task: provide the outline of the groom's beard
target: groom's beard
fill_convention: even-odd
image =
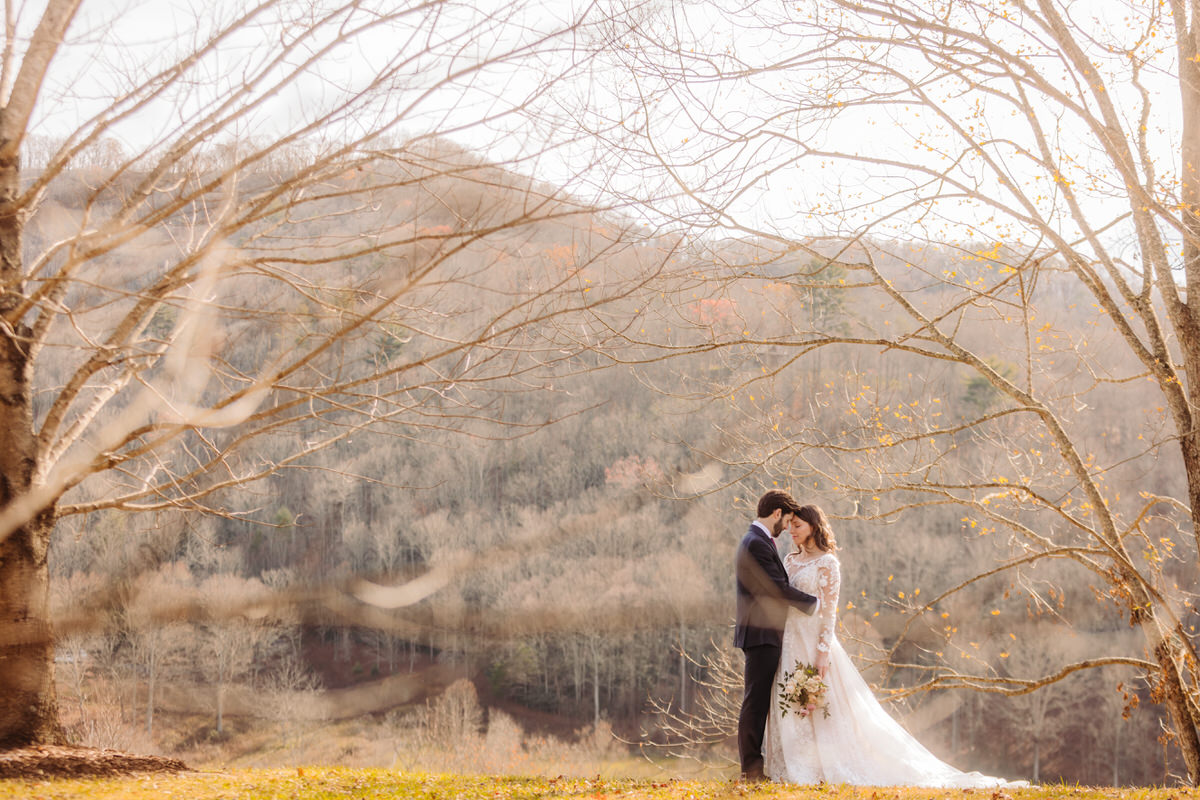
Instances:
[[[784,527],[784,523],[781,519],[774,524],[773,529],[773,538],[777,538],[781,533]]]

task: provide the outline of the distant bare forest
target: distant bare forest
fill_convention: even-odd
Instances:
[[[994,386],[952,361],[937,367],[895,348],[828,347],[804,359],[779,343],[799,327],[851,337],[865,319],[878,327],[899,311],[838,291],[848,275],[810,255],[778,257],[765,242],[659,235],[614,213],[583,213],[562,197],[563,212],[460,247],[458,223],[483,209],[510,219],[531,196],[524,180],[441,141],[422,153],[452,175],[457,164],[472,180],[406,182],[403,149],[328,180],[313,222],[264,216],[229,247],[259,248],[256,232],[279,229],[331,254],[325,282],[281,299],[275,314],[238,316],[239,302],[272,286],[251,270],[222,284],[226,322],[214,347],[236,353],[222,368],[242,376],[254,373],[288,341],[317,336],[340,305],[350,314],[372,291],[404,282],[412,266],[446,248],[444,271],[463,280],[426,283],[408,303],[414,314],[342,339],[314,371],[353,364],[421,363],[422,351],[503,315],[503,304],[530,288],[569,285],[579,298],[667,268],[671,281],[650,279],[591,314],[547,316],[536,336],[522,327],[488,346],[492,366],[463,365],[461,381],[442,373],[429,386],[391,387],[410,413],[374,433],[358,433],[330,399],[301,426],[262,431],[221,469],[190,475],[188,441],[162,470],[202,483],[271,463],[261,478],[203,494],[215,515],[169,497],[137,496],[154,476],[110,471],[84,480],[63,501],[87,513],[64,517],[51,551],[52,592],[67,635],[58,648],[59,699],[76,735],[119,744],[115,729],[143,731],[157,747],[183,749],[188,742],[154,738],[164,719],[207,713],[191,736],[225,736],[231,716],[274,713],[287,731],[289,698],[373,687],[362,714],[416,714],[446,674],[469,677],[484,709],[535,731],[611,727],[625,739],[667,744],[651,699],[685,717],[713,690],[706,664],[732,647],[732,555],[759,492],[776,484],[832,513],[842,561],[841,635],[881,694],[930,748],[960,767],[1013,777],[1119,784],[1162,782],[1180,766],[1161,738],[1165,714],[1138,671],[1118,664],[1079,672],[1030,694],[1009,697],[962,688],[907,692],[949,667],[965,675],[1037,678],[1100,654],[1144,658],[1143,645],[1107,595],[1067,562],[1052,560],[970,581],[1017,554],[1009,533],[948,503],[921,503],[872,494],[867,475],[912,472],[901,452],[865,450],[859,461],[821,453],[813,437],[869,439],[873,414],[900,416],[917,403],[948,424],[985,417],[1005,407]],[[1118,496],[1185,494],[1179,458],[1169,448],[1143,459],[1145,418],[1125,412],[1136,386],[1088,379],[1064,358],[1056,382],[1077,383],[1096,460],[1114,466],[1108,486]],[[54,239],[130,189],[117,180],[98,193],[86,165],[57,180],[24,232],[29,253],[48,252]],[[922,275],[984,272],[1004,257],[969,243],[934,243],[883,264],[913,297],[947,291]],[[1056,347],[1087,338],[1104,344],[1096,309],[1072,284],[1049,271],[1038,289]],[[987,479],[1007,453],[966,424],[938,463]],[[146,240],[95,262],[95,283],[140,291],[141,265],[159,257]],[[35,380],[34,409],[75,370],[67,322],[51,336]],[[412,228],[412,258],[361,247],[382,218]],[[957,335],[980,344],[1005,335],[1002,322],[978,315]],[[173,248],[201,208],[173,213],[155,236]],[[148,340],[167,335],[179,314],[164,304],[145,329]],[[242,434],[236,425],[191,442],[215,453]],[[100,309],[109,301],[80,281],[70,304]],[[338,425],[347,435],[303,457],[308,434],[325,441]],[[789,428],[811,444],[798,453],[778,447]],[[1194,560],[1163,544],[1164,572]],[[726,271],[721,292],[686,276]],[[388,693],[389,677],[421,676],[411,690]],[[97,148],[97,169],[110,173],[115,154]],[[969,585],[927,609],[923,604],[966,581]],[[1022,368],[997,357],[997,374]],[[416,592],[390,602],[393,585]],[[295,401],[276,389],[267,404]]]

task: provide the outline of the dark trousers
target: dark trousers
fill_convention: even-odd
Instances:
[[[744,776],[757,777],[763,775],[763,758],[762,751],[766,722],[770,707],[777,669],[781,655],[781,647],[773,645],[760,645],[745,648],[744,693],[738,724],[738,742],[741,771]]]

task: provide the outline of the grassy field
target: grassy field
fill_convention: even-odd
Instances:
[[[716,800],[726,798],[779,798],[783,800],[906,800],[956,798],[967,800],[1041,800],[1048,798],[1124,800],[1178,800],[1189,797],[1200,798],[1200,790],[1186,788],[1126,789],[1056,785],[996,790],[945,790],[832,786],[790,787],[768,784],[744,785],[728,781],[634,780],[438,775],[375,769],[319,768],[203,772],[108,779],[39,781],[0,780],[0,800],[54,800],[65,798],[140,800],[175,798],[202,800],[256,800],[261,797],[294,800],[332,800],[336,798],[403,798],[407,800]]]

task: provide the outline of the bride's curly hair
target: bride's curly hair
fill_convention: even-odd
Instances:
[[[813,504],[809,504],[800,507],[796,513],[799,518],[811,525],[813,542],[822,552],[834,552],[837,548],[835,537],[831,526],[825,514],[819,506]]]

